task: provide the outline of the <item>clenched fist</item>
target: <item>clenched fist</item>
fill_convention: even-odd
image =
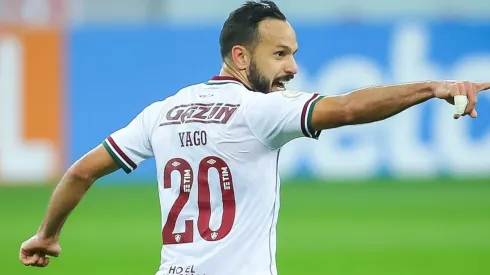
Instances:
[[[61,248],[57,240],[53,239],[42,239],[39,235],[35,235],[21,245],[19,256],[22,263],[27,266],[46,267],[50,262],[49,256],[58,257],[61,252]]]

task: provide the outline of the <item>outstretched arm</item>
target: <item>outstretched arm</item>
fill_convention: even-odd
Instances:
[[[344,95],[326,97],[322,99],[316,104],[312,114],[311,125],[314,130],[320,130],[350,125],[369,123],[383,120],[399,113],[408,108],[434,98],[444,99],[454,105],[453,97],[457,95],[465,95],[468,99],[468,103],[463,115],[477,116],[476,110],[474,109],[477,102],[476,94],[481,91],[490,88],[490,83],[452,82],[440,82],[430,81],[396,85],[372,87],[360,89]],[[459,119],[459,114],[454,116]]]

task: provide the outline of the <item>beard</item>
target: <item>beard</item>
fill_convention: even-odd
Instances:
[[[254,59],[252,59],[251,62],[248,75],[247,76],[251,86],[252,90],[266,94],[272,92],[272,89],[275,85],[279,89],[284,89],[284,83],[289,81],[294,78],[294,74],[288,74],[281,77],[278,77],[274,79],[269,79],[261,72],[256,63]]]
[[[251,85],[252,90],[263,93],[267,93],[271,92],[271,81],[266,78],[260,71],[257,66],[256,62],[252,58],[251,62],[248,75],[247,76],[249,81]]]

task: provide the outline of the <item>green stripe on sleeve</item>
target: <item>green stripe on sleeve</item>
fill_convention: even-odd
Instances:
[[[102,143],[104,147],[108,152],[111,156],[117,163],[127,174],[131,173],[132,170],[126,165],[112,149],[107,143],[107,141],[103,141],[103,143]]]
[[[312,101],[309,107],[306,118],[307,130],[308,132],[311,136],[312,137],[316,139],[318,138],[321,132],[322,131],[315,131],[312,126],[312,116],[315,104],[320,100],[326,96],[318,96],[317,98]]]

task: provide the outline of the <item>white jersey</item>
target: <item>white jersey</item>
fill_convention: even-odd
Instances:
[[[276,227],[279,208],[279,195],[278,160],[280,148],[291,140],[301,137],[318,138],[320,132],[311,129],[311,116],[314,105],[322,97],[317,94],[286,91],[267,94],[250,91],[236,79],[229,77],[214,77],[209,82],[186,87],[167,99],[150,105],[125,127],[112,134],[102,143],[125,172],[130,173],[143,161],[151,157],[155,157],[162,219],[162,238],[161,263],[157,275],[177,274],[184,275],[277,275],[275,258],[276,248]]]

